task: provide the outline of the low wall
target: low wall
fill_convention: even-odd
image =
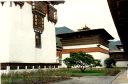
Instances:
[[[116,66],[119,67],[128,67],[128,61],[117,61]]]
[[[20,72],[27,71],[31,71],[41,69],[50,69],[48,68],[52,69],[50,68],[54,69],[59,68],[57,67],[61,64],[57,63],[1,63],[1,68],[0,66],[1,72],[2,73],[6,73],[6,74],[10,72],[18,72],[16,71]]]

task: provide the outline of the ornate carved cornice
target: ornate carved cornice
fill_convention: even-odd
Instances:
[[[42,1],[43,2],[39,1],[36,1],[32,2],[32,12],[34,13],[38,13],[45,17],[47,10],[47,4],[46,3]]]
[[[24,4],[24,1],[14,1],[10,1],[10,7],[11,7],[13,2],[14,2],[15,6],[19,5],[22,9],[23,6]],[[5,2],[6,1],[0,1],[2,5],[3,6]]]
[[[15,5],[17,6],[18,5],[22,8],[24,4],[24,1],[14,1]]]
[[[1,1],[2,7],[4,5],[4,1]]]

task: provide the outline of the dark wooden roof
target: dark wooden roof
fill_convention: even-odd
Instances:
[[[123,45],[123,47],[126,53],[128,53],[128,0],[108,0],[108,4],[113,18],[117,31],[119,35],[121,41]]]
[[[57,34],[58,37],[63,38],[68,38],[73,37],[79,35],[85,36],[94,35],[101,35],[108,39],[108,40],[113,39],[115,39],[104,29],[94,29],[92,30],[83,31],[75,32],[67,33],[61,34]]]
[[[55,28],[56,34],[61,34],[75,32],[69,28],[65,26],[62,27],[57,27]]]
[[[60,0],[55,0],[53,1],[47,1],[50,3],[54,5],[63,4],[64,4],[65,1],[63,0],[58,1]]]
[[[61,38],[56,37],[56,47],[58,48],[62,48],[62,44],[60,40]]]

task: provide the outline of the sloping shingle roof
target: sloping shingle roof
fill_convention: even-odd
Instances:
[[[74,31],[67,27],[63,26],[64,27],[57,27],[55,28],[56,32],[56,34],[61,34],[74,32]]]
[[[119,51],[119,48],[118,50],[117,45],[122,45],[121,41],[109,41],[109,51]]]
[[[73,32],[67,33],[57,34],[58,37],[63,38],[69,38],[73,36],[80,35],[86,35],[84,36],[89,35],[93,35],[100,34],[108,39],[108,40],[113,39],[115,39],[104,29],[91,29],[93,30],[83,31]]]

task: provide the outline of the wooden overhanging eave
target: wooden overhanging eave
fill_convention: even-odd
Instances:
[[[94,30],[82,31],[69,33],[59,34],[57,34],[58,37],[63,38],[68,38],[73,37],[79,35],[85,36],[94,35],[101,35],[106,37],[108,39],[106,40],[114,39],[106,30],[102,29],[92,29]]]

